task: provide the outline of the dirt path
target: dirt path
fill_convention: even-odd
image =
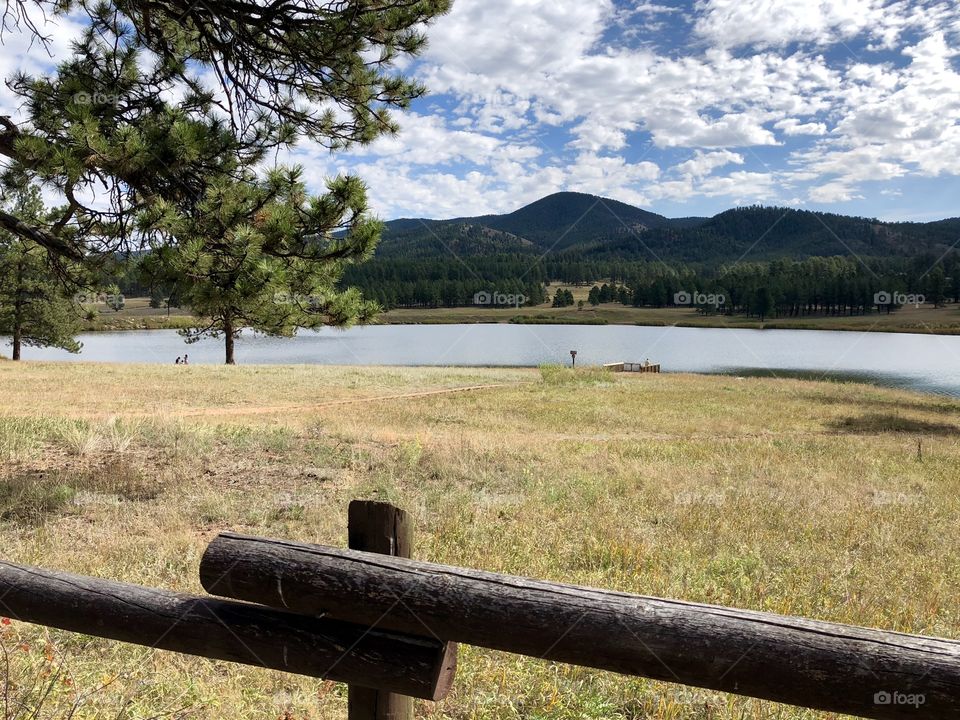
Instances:
[[[407,393],[356,398],[347,398],[317,403],[290,405],[262,406],[243,406],[220,408],[208,408],[187,410],[173,414],[185,417],[235,416],[270,414],[315,410],[338,406],[418,398],[448,394],[472,392],[490,389],[518,387],[532,382],[515,382],[465,386]],[[132,416],[152,416],[151,413],[138,413]]]

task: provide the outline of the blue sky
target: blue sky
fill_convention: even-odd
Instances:
[[[454,10],[429,28],[430,48],[418,59],[404,63],[404,71],[424,81],[433,92],[399,117],[401,134],[336,156],[304,143],[288,159],[304,164],[314,190],[332,173],[357,173],[368,182],[374,207],[382,217],[447,217],[509,211],[554,191],[573,190],[600,194],[671,216],[709,215],[738,204],[786,205],[891,219],[926,220],[960,215],[960,5],[946,0],[702,0],[674,3],[601,0],[454,0]],[[29,70],[42,61],[24,52],[16,62]]]
[[[736,204],[782,204],[892,219],[922,220],[960,215],[960,7],[954,2],[927,1],[705,0],[673,4],[595,0],[455,0],[453,11],[430,28],[431,48],[406,70],[425,81],[433,92],[402,119],[402,136],[322,163],[328,169],[359,172],[369,181],[374,200],[383,216],[421,215],[438,217],[507,211],[558,189],[603,194],[672,216],[709,215]]]

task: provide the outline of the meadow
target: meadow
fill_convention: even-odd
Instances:
[[[850,315],[768,318],[761,322],[759,318],[740,315],[701,314],[696,309],[686,307],[640,308],[614,303],[554,308],[547,303],[535,307],[505,308],[480,306],[471,307],[394,309],[381,314],[376,322],[393,324],[505,323],[509,322],[665,326],[767,329],[796,329],[928,333],[951,335],[960,333],[960,305],[952,304],[937,308],[930,304],[902,307],[891,313],[872,313],[864,315]],[[97,314],[83,325],[84,331],[117,330],[182,329],[195,322],[189,311],[181,308],[163,309],[150,308],[148,298],[127,298],[123,309],[116,313],[104,305],[90,306]],[[553,286],[551,290],[561,287],[569,288],[576,299],[586,301],[589,286]]]
[[[960,401],[858,384],[688,375],[620,375],[593,369],[509,369],[153,366],[0,362],[0,540],[9,561],[199,593],[197,562],[207,542],[221,530],[341,545],[346,543],[346,506],[354,498],[389,500],[413,514],[417,558],[507,573],[952,638],[960,638],[960,541],[955,528],[960,509]],[[0,662],[7,663],[5,718],[345,718],[346,694],[342,685],[168,653],[0,620]],[[822,720],[836,715],[464,647],[454,691],[444,702],[417,704],[421,717],[465,719],[653,718],[657,720]]]
[[[636,307],[615,303],[605,303],[595,306],[588,304],[590,285],[553,284],[547,288],[551,295],[559,288],[570,290],[576,302],[584,301],[583,307],[573,306],[553,308],[550,302],[532,307],[509,308],[475,307],[396,309],[381,314],[380,322],[398,324],[421,323],[519,322],[547,324],[559,323],[732,328],[757,329],[797,329],[954,334],[960,333],[960,305],[954,304],[936,307],[929,303],[917,306],[903,306],[890,313],[877,312],[861,315],[814,315],[802,317],[769,317],[761,321],[758,317],[744,315],[704,314],[691,307]]]

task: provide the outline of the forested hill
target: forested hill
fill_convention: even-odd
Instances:
[[[896,223],[788,208],[752,206],[728,210],[711,218],[670,218],[617,201],[580,193],[564,192],[551,195],[508,214],[458,218],[449,220],[401,219],[388,222],[377,255],[381,257],[427,258],[454,253],[461,256],[561,253],[569,259],[598,260],[634,260],[659,258],[668,261],[719,263],[733,261],[747,254],[751,260],[847,255],[870,257],[910,257],[947,252],[960,238],[960,217],[927,223]]]
[[[547,250],[566,250],[588,245],[603,237],[616,237],[622,232],[630,234],[673,225],[673,221],[663,216],[613,200],[581,193],[563,192],[548,196],[508,214],[458,218],[447,220],[401,219],[388,222],[378,250],[380,256],[428,257],[439,252],[455,251],[467,255],[481,255],[520,252],[541,253]]]

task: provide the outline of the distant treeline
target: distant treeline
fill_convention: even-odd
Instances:
[[[908,302],[919,301],[941,305],[948,301],[960,302],[960,262],[955,254],[938,263],[936,258],[870,260],[836,257],[735,264],[708,270],[686,267],[670,269],[650,266],[642,270],[627,270],[621,281],[627,292],[620,292],[612,300],[639,306],[659,307],[691,304],[704,311],[780,317],[800,317],[810,315],[850,315],[890,309]]]
[[[548,268],[529,255],[509,255],[486,257],[471,257],[464,261],[453,257],[422,259],[406,259],[400,258],[376,259],[365,264],[350,266],[344,275],[343,283],[360,289],[366,297],[377,301],[385,308],[456,307],[473,305],[475,297],[481,294],[508,296],[523,295],[529,305],[539,305],[547,300],[545,285],[549,281]]]
[[[381,258],[347,268],[342,285],[358,287],[367,298],[378,301],[385,309],[456,307],[490,304],[508,297],[524,296],[527,305],[539,305],[550,301],[559,306],[573,304],[569,297],[558,300],[552,284],[598,286],[590,299],[591,304],[614,302],[640,307],[696,306],[704,313],[744,314],[770,317],[859,314],[895,308],[907,295],[920,296],[928,303],[960,302],[960,254],[954,251],[941,259],[931,254],[910,258],[813,257],[801,260],[779,259],[768,261],[721,264],[587,259],[581,253],[563,253],[541,259],[522,253],[460,259],[453,257],[421,259]],[[165,288],[152,286],[134,267],[104,280],[115,283],[126,296],[153,296],[157,308],[165,304],[170,294]]]
[[[658,307],[695,304],[704,311],[779,316],[854,314],[895,307],[904,295],[921,295],[929,303],[960,302],[960,255],[952,253],[938,261],[937,257],[866,259],[843,257],[815,257],[802,260],[777,259],[773,261],[712,265],[637,261],[599,261],[561,255],[540,261],[523,254],[468,259],[434,258],[428,260],[384,259],[349,268],[343,282],[357,287],[386,308],[409,307],[452,307],[473,305],[476,293],[524,294],[531,304],[541,304],[556,295],[548,286],[550,282],[581,285],[608,284],[610,288],[598,302],[618,302],[635,306]],[[715,307],[702,296],[722,297],[722,306]],[[892,302],[883,302],[888,294]]]

